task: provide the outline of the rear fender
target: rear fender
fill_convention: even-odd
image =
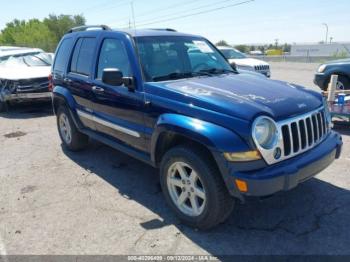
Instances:
[[[76,113],[76,104],[75,100],[69,91],[65,88],[60,86],[56,86],[53,91],[53,109],[55,114],[57,114],[58,105],[63,102],[68,108],[72,118],[76,126],[79,129],[83,128],[83,126],[79,119],[79,118]]]

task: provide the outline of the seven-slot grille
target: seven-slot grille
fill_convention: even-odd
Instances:
[[[254,67],[256,71],[266,71],[270,70],[269,65],[258,65]]]
[[[283,140],[284,150],[283,154],[283,158],[288,158],[301,153],[313,147],[322,141],[328,133],[329,129],[327,123],[324,110],[320,110],[309,114],[295,118],[289,122],[285,122],[281,124],[281,128]]]

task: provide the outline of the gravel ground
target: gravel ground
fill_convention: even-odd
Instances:
[[[200,232],[182,225],[174,216],[164,201],[157,178],[157,170],[108,147],[94,141],[86,151],[79,153],[71,153],[62,149],[56,128],[55,119],[48,104],[35,106],[19,106],[12,108],[10,113],[0,114],[0,254],[60,254],[82,255],[87,254],[176,254],[180,255],[199,254],[227,255],[232,254],[349,254],[350,240],[349,228],[350,224],[350,132],[343,129],[338,130],[344,135],[344,150],[341,158],[316,177],[302,184],[292,191],[279,194],[265,200],[251,199],[244,205],[237,203],[236,209],[226,223],[208,232]],[[272,63],[272,72],[274,78],[300,83],[311,87],[313,73],[317,65]]]

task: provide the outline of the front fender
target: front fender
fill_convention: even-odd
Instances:
[[[171,132],[186,137],[202,144],[212,151],[225,152],[241,152],[249,150],[249,146],[236,134],[230,130],[220,126],[194,118],[177,114],[163,114],[158,119],[155,129],[152,136],[151,145],[151,153],[152,161],[155,161],[156,157],[156,150],[158,139],[163,132]]]

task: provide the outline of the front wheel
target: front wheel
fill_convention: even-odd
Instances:
[[[179,146],[172,149],[166,153],[161,162],[160,175],[162,189],[168,203],[180,219],[181,221],[190,226],[202,229],[208,229],[213,227],[222,222],[223,218],[227,218],[232,211],[234,206],[234,200],[229,194],[219,172],[211,159],[201,150],[194,150],[184,146]]]
[[[3,112],[7,111],[8,110],[8,106],[7,102],[1,101],[0,99],[0,113]]]
[[[87,146],[89,138],[84,134],[78,131],[77,127],[76,127],[66,106],[60,106],[57,112],[57,124],[60,137],[65,147],[72,151],[78,151],[83,149]]]
[[[337,90],[350,90],[350,81],[347,77],[343,76],[339,76],[338,78],[337,85]]]

